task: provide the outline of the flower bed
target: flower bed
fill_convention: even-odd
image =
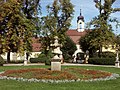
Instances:
[[[28,69],[12,70],[8,70],[4,72],[1,72],[0,77],[0,79],[9,79],[21,81],[37,82],[58,82],[56,83],[61,82],[67,82],[82,81],[91,81],[102,80],[117,79],[115,78],[120,76],[117,74],[113,74],[108,72],[93,70],[89,70],[78,68],[66,68],[68,69],[64,69],[61,71],[53,71],[46,69]]]

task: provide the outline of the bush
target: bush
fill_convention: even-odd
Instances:
[[[70,60],[71,59],[72,59],[70,55],[69,54],[65,54],[63,55],[64,59],[64,62],[69,62]]]
[[[50,57],[46,57],[45,54],[40,54],[38,58],[30,58],[30,62],[33,63],[45,63],[45,65],[50,65],[51,63],[51,58]]]
[[[30,62],[33,63],[45,63],[45,62],[44,58],[30,58]]]
[[[100,55],[100,57],[105,58],[115,58],[116,56],[116,54],[115,53],[106,51],[107,52],[102,52]],[[94,54],[93,57],[98,57],[98,52]]]
[[[88,63],[92,64],[105,65],[114,65],[115,63],[115,58],[89,58]]]
[[[45,65],[51,65],[51,58],[47,58],[47,56],[45,60]]]
[[[3,58],[2,57],[1,55],[0,57],[0,66],[4,66],[3,65],[5,62]]]
[[[47,54],[46,56],[44,51],[43,53],[39,55],[39,58],[41,58],[45,61],[45,65],[51,65],[51,57],[52,59],[54,55],[52,54],[52,50],[50,49],[47,53]]]
[[[63,55],[65,62],[70,62],[68,61],[72,59],[72,56],[76,50],[77,50],[76,45],[71,39],[71,38],[67,36],[65,40],[65,42],[61,48],[61,50],[63,53]]]
[[[115,58],[116,57],[114,53],[112,52],[102,52],[102,56],[101,54],[102,57]]]
[[[24,60],[13,60],[9,62],[11,63],[15,63],[16,64],[20,63],[24,63]]]

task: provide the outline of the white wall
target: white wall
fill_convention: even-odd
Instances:
[[[23,55],[18,54],[20,53],[15,53],[11,52],[10,54],[10,58],[11,62],[13,60],[25,60],[26,56],[25,54]],[[29,59],[32,58],[37,58],[40,53],[41,55],[41,52],[31,52],[29,58]],[[7,53],[0,55],[4,58],[3,59],[7,60]]]

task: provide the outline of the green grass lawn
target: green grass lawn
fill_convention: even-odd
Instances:
[[[120,78],[115,79],[117,80],[100,81],[88,82],[80,82],[64,83],[57,83],[59,84],[52,83],[54,84],[48,83],[33,83],[20,81],[8,80],[0,80],[0,90],[120,90]],[[62,68],[70,67],[83,68],[88,69],[101,70],[110,72],[120,74],[120,68],[116,68],[104,67],[98,67],[94,66],[96,67],[80,66],[62,66]],[[13,69],[17,69],[32,68],[50,68],[50,66],[16,66],[18,67],[14,66],[6,66],[4,67],[0,67],[0,71],[8,70]]]

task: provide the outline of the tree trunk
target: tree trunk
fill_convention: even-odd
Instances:
[[[10,63],[10,51],[8,51],[7,54],[7,63]]]

